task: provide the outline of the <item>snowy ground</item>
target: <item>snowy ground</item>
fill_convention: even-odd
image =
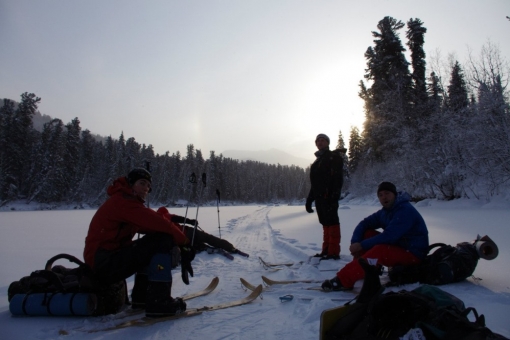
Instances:
[[[108,318],[38,317],[12,317],[8,310],[7,290],[10,283],[43,267],[48,259],[59,253],[68,253],[81,258],[85,235],[94,210],[71,210],[67,211],[0,211],[0,319],[1,339],[103,339],[117,337],[125,339],[164,339],[168,338],[191,339],[317,339],[319,332],[319,318],[322,311],[343,303],[331,299],[348,299],[354,297],[361,287],[360,281],[353,292],[326,293],[304,289],[311,284],[299,284],[276,286],[263,293],[262,298],[244,306],[204,313],[196,317],[157,324],[149,327],[88,334],[76,329],[88,329],[108,325]],[[217,254],[199,253],[193,263],[195,274],[189,286],[183,284],[178,270],[174,272],[173,295],[181,295],[203,288],[215,275],[220,278],[219,286],[209,295],[189,301],[188,307],[208,305],[239,298],[248,294],[241,286],[239,278],[243,278],[254,284],[262,284],[261,275],[274,279],[328,279],[351,258],[347,251],[352,230],[361,219],[380,208],[376,201],[352,202],[348,205],[341,205],[339,211],[342,228],[342,259],[338,261],[326,261],[317,268],[308,264],[298,265],[320,250],[322,230],[318,224],[316,214],[307,214],[302,206],[244,206],[220,207],[221,236],[249,254],[249,259],[238,256],[232,261]],[[499,257],[492,261],[480,260],[474,275],[481,280],[470,279],[464,282],[440,287],[464,301],[486,317],[488,328],[510,338],[508,319],[510,311],[509,239],[510,203],[504,200],[499,203],[484,204],[479,201],[460,200],[453,202],[423,201],[417,205],[429,227],[430,241],[452,244],[472,240],[478,235],[488,235],[499,245]],[[218,236],[218,213],[215,207],[200,207],[199,218],[201,228]],[[258,256],[269,262],[295,262],[294,266],[273,272],[264,269],[259,262]],[[281,303],[279,297],[288,294],[294,295],[293,301]],[[171,209],[172,213],[184,215],[185,208]],[[59,329],[70,330],[70,335],[59,335]],[[132,288],[134,278],[128,278],[128,287]],[[195,217],[195,208],[189,210],[189,216]],[[68,261],[58,262],[63,265],[72,266]],[[416,285],[407,285],[405,289],[412,289]]]

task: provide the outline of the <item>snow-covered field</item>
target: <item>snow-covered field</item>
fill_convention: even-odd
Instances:
[[[68,253],[81,258],[86,232],[95,210],[56,210],[52,211],[0,211],[0,338],[8,339],[100,339],[121,337],[125,339],[318,339],[321,311],[343,303],[332,299],[352,298],[353,292],[324,293],[319,291],[306,290],[311,284],[278,285],[263,293],[262,298],[244,306],[204,313],[195,317],[156,324],[149,327],[124,329],[113,332],[85,333],[80,330],[109,326],[108,317],[88,318],[60,317],[12,317],[8,310],[7,290],[10,283],[43,267],[48,259],[59,253]],[[220,207],[221,236],[249,254],[249,258],[238,256],[232,261],[218,254],[199,253],[193,263],[195,274],[188,287],[181,282],[179,270],[174,271],[173,295],[177,296],[201,289],[216,275],[221,281],[212,294],[189,301],[187,306],[195,307],[233,300],[248,294],[239,283],[241,277],[254,284],[262,284],[261,275],[274,279],[327,279],[334,276],[335,271],[351,259],[348,248],[352,230],[361,219],[380,208],[376,199],[341,205],[339,210],[342,232],[342,259],[338,261],[326,261],[317,268],[306,263],[308,256],[320,251],[322,231],[315,214],[307,214],[303,206],[238,206]],[[464,200],[445,202],[427,200],[415,205],[427,221],[431,243],[440,242],[451,244],[472,240],[478,235],[488,235],[499,245],[499,256],[493,261],[480,260],[474,275],[479,278],[440,287],[465,301],[466,306],[475,307],[479,313],[485,315],[488,328],[510,338],[510,295],[509,252],[510,202],[505,200],[487,204],[480,201]],[[200,226],[206,231],[218,236],[218,216],[217,207],[200,207],[199,216]],[[269,262],[295,262],[294,266],[273,272],[264,269],[259,262],[258,256]],[[288,294],[294,295],[293,301],[281,303],[279,297]],[[174,214],[184,215],[184,207],[170,210]],[[190,208],[188,216],[195,217],[196,208]],[[69,335],[59,335],[59,329],[69,330]],[[359,292],[362,282],[357,282],[354,293]],[[127,280],[130,290],[134,282],[132,277]],[[57,263],[72,267],[66,260]],[[404,289],[412,289],[417,285],[407,285]]]

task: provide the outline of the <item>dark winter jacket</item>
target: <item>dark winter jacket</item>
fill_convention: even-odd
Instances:
[[[98,249],[115,250],[132,243],[133,236],[138,233],[144,234],[158,232],[166,233],[171,235],[177,245],[183,245],[189,243],[188,239],[174,223],[168,221],[159,214],[144,205],[144,201],[134,194],[132,189],[128,184],[126,178],[122,177],[114,181],[107,192],[110,197],[105,203],[101,205],[93,217],[90,224],[87,236],[85,240],[84,259],[87,264],[93,268],[95,254]]]
[[[396,245],[409,251],[421,260],[427,255],[429,243],[428,234],[428,230],[424,221],[420,214],[409,201],[411,196],[403,191],[397,195],[394,205],[388,209],[383,208],[375,213],[362,220],[355,229],[350,243],[360,243],[363,249],[367,250],[376,245],[383,244]],[[364,236],[366,230],[375,229],[383,228],[383,232],[376,236],[363,240]]]
[[[330,151],[328,148],[322,154],[318,156],[314,163],[311,165],[310,174],[311,188],[307,199],[312,201],[320,198],[327,199],[332,199],[339,200],[341,190],[343,183],[343,159],[339,150]]]

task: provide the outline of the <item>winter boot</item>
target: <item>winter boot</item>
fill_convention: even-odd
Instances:
[[[145,308],[147,288],[148,288],[148,275],[145,273],[135,273],[134,285],[131,293],[132,305],[132,309],[143,309]]]
[[[375,265],[370,265],[365,258],[359,258],[358,262],[364,271],[365,275],[363,285],[359,295],[357,299],[357,302],[363,303],[371,301],[374,297],[382,293],[384,290],[380,282],[379,274],[382,267]]]
[[[335,260],[339,260],[340,258],[340,256],[338,255],[323,255],[320,260],[322,261],[323,260],[331,260],[329,259]]]
[[[175,299],[171,297],[171,282],[155,282],[149,281],[148,284],[146,300],[146,317],[160,317],[176,315],[185,311],[186,309],[186,303],[180,298]]]
[[[159,317],[175,315],[186,310],[186,305],[182,299],[175,299],[171,297],[172,276],[171,272],[172,258],[172,254],[162,253],[157,253],[151,259],[148,269],[148,282],[146,296],[146,304],[145,308],[147,317]]]
[[[335,277],[329,280],[325,280],[321,286],[323,290],[327,292],[334,291],[342,291],[351,290],[354,288],[347,288],[342,285],[338,277],[336,275]]]

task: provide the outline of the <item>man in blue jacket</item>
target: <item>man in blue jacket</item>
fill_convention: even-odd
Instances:
[[[390,182],[383,182],[378,186],[377,195],[383,208],[362,220],[354,230],[349,249],[354,259],[338,272],[333,279],[325,281],[321,287],[325,290],[348,290],[353,288],[355,282],[364,278],[364,272],[358,262],[358,258],[373,259],[380,266],[392,267],[396,265],[406,265],[419,264],[427,255],[429,243],[427,227],[421,215],[409,201],[411,196],[405,192],[397,193],[395,185]],[[376,229],[382,229],[381,233]]]

